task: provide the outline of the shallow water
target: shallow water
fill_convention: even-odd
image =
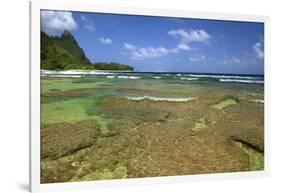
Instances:
[[[42,72],[41,89],[41,183],[76,181],[178,175],[259,170],[263,170],[263,108],[264,90],[263,77],[247,76],[182,74],[148,73],[109,73],[105,72],[95,73],[86,71],[54,72]]]

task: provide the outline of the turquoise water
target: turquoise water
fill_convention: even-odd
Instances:
[[[50,77],[65,78],[72,78],[72,84],[70,89],[81,88],[90,88],[97,84],[103,84],[103,88],[99,92],[100,95],[111,95],[135,97],[150,95],[157,97],[199,97],[210,91],[217,90],[225,90],[232,94],[238,95],[242,98],[244,94],[257,95],[258,99],[263,98],[263,76],[219,75],[202,74],[156,73],[116,73],[102,72],[95,74],[91,74],[90,71],[71,71],[66,74],[65,72],[50,72],[48,73],[42,73]],[[60,90],[68,89],[68,85],[63,85],[64,88]],[[242,91],[238,93],[233,93],[234,90]],[[43,87],[43,92],[45,88]]]

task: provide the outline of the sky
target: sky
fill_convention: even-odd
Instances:
[[[97,13],[58,11],[43,10],[41,13],[41,30],[50,35],[59,36],[66,30],[70,31],[84,51],[87,57],[93,62],[116,62],[129,65],[134,67],[135,71],[172,72],[224,73],[239,74],[264,74],[264,23],[226,21],[164,17],[125,15]]]

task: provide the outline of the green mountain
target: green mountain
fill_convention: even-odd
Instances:
[[[85,55],[84,51],[80,48],[78,44],[70,32],[66,31],[59,37],[60,36],[48,36],[45,32],[41,32],[41,68],[44,69],[52,70],[57,69],[66,69],[79,68],[79,66],[89,66],[90,68],[90,64],[91,64],[89,60]]]
[[[134,69],[134,68],[128,65],[116,63],[113,62],[109,63],[102,62],[99,62],[95,63],[92,65],[96,68],[94,69],[101,70],[118,70],[129,71],[133,71]]]
[[[60,36],[62,37],[55,37],[53,38],[56,44],[63,48],[67,51],[73,56],[81,62],[81,64],[91,64],[90,60],[86,57],[84,52],[82,48],[80,48],[78,44],[72,34],[68,31],[64,31],[64,33]]]
[[[91,64],[90,60],[86,56],[84,51],[79,45],[73,36],[69,31],[65,31],[61,36],[50,36],[44,32],[41,32],[41,69],[52,70],[68,70],[72,69],[91,70],[128,70],[132,71],[134,68],[127,65],[116,63],[106,63],[100,62],[95,64]]]

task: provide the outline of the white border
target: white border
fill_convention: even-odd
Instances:
[[[266,16],[250,15],[230,14],[199,12],[195,12],[180,10],[172,10],[154,9],[131,7],[116,7],[104,6],[93,4],[66,2],[44,0],[30,2],[30,191],[35,192],[81,189],[130,186],[166,183],[175,183],[197,181],[203,181],[233,179],[255,177],[269,176],[270,171],[269,164],[270,160],[269,133],[270,126],[269,119],[270,115],[269,109],[270,105],[269,94],[270,87],[269,82],[270,66],[269,55],[269,32],[270,18]],[[40,184],[40,9],[62,10],[88,12],[138,15],[161,16],[189,18],[236,21],[257,22],[264,22],[265,59],[264,63],[265,71],[265,114],[264,127],[265,135],[265,171],[226,173],[182,176],[160,177],[139,178],[134,179],[99,181],[83,182],[60,183],[44,184]]]

